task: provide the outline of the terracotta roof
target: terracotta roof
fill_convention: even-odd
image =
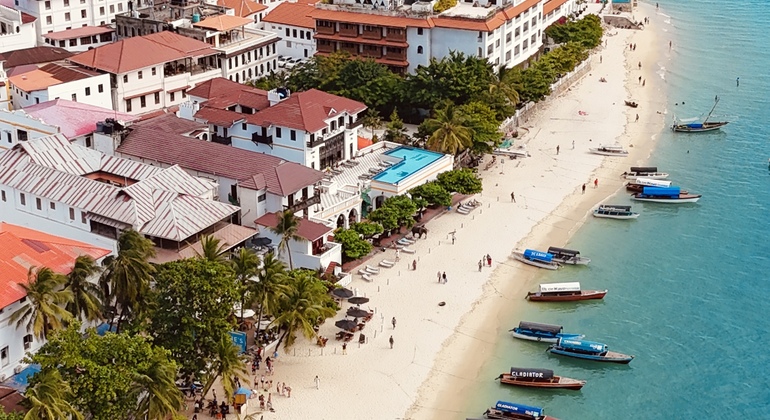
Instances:
[[[326,120],[345,111],[351,114],[356,114],[366,109],[366,105],[360,102],[314,89],[302,92],[291,93],[289,97],[277,104],[253,114],[246,115],[246,120],[253,124],[265,127],[275,125],[312,132],[318,131],[326,127]]]
[[[507,20],[513,19],[528,9],[532,7],[537,5],[542,0],[526,0],[519,4],[520,5],[512,6],[507,8],[502,11],[504,15]]]
[[[218,6],[223,6],[234,10],[235,15],[242,17],[247,17],[252,15],[263,11],[267,9],[268,7],[257,2],[249,0],[218,0],[217,3]]]
[[[323,179],[324,174],[317,170],[270,155],[250,151],[184,136],[180,130],[170,131],[166,129],[176,120],[182,120],[188,129],[198,124],[169,115],[134,124],[130,133],[117,149],[122,154],[155,161],[170,165],[176,164],[186,169],[236,180],[242,187],[260,190],[266,188],[270,192],[280,196],[286,196],[296,192]],[[192,131],[185,129],[184,133]]]
[[[193,24],[193,26],[217,31],[227,31],[241,27],[254,21],[251,19],[235,16],[225,15],[218,15],[204,19],[201,21]]]
[[[203,106],[195,113],[194,117],[204,120],[208,123],[223,127],[230,127],[236,123],[245,120],[245,115],[238,112]]]
[[[24,297],[26,293],[20,284],[28,284],[28,272],[31,267],[46,267],[60,274],[68,274],[71,270],[77,257],[83,255],[87,255],[97,260],[107,255],[112,251],[81,242],[68,239],[19,226],[2,222],[0,226],[0,283],[0,308],[4,308]]]
[[[544,4],[543,9],[543,15],[546,15],[550,13],[558,7],[562,5],[568,1],[569,0],[549,0],[548,2]]]
[[[86,26],[72,29],[43,34],[43,37],[53,40],[66,40],[76,38],[99,35],[109,33],[115,32],[115,29],[104,26]]]
[[[5,61],[4,68],[8,69],[19,66],[52,62],[66,59],[73,56],[74,54],[62,48],[46,46],[39,46],[7,52],[0,54],[0,60]]]
[[[87,67],[94,68],[115,74],[120,74],[189,57],[196,57],[216,54],[209,44],[168,31],[164,31],[144,36],[127,38],[113,43],[95,48],[72,57],[70,61]]]
[[[430,18],[415,18],[391,16],[343,11],[322,9],[316,9],[311,13],[311,17],[316,20],[323,20],[379,26],[404,28],[409,27],[426,28],[430,28],[434,26]]]
[[[454,29],[475,31],[490,32],[505,24],[505,19],[502,11],[485,20],[454,17],[437,17],[431,18],[435,27],[450,28]]]
[[[105,121],[105,119],[110,118],[125,122],[137,120],[138,116],[119,112],[109,109],[72,101],[60,99],[56,99],[28,107],[23,109],[27,114],[41,120],[46,123],[60,128],[60,132],[70,139],[94,132],[96,128],[96,123]]]
[[[218,77],[199,84],[187,92],[188,95],[210,100],[207,104],[210,107],[227,108],[233,105],[240,105],[259,110],[266,108],[270,106],[267,96],[267,92],[263,90],[250,87],[230,80],[222,77]]]
[[[22,21],[22,24],[25,24],[34,22],[38,19],[34,16],[24,12],[20,12]]]
[[[9,78],[12,84],[25,92],[29,92],[46,89],[51,86],[92,77],[100,74],[88,70],[62,63],[49,63],[37,69],[24,73],[15,75]]]
[[[315,20],[310,14],[316,10],[314,4],[294,3],[285,2],[280,4],[271,11],[263,18],[263,22],[273,23],[311,29],[316,30]]]
[[[297,231],[297,235],[310,241],[313,241],[317,239],[322,238],[325,234],[330,233],[333,229],[322,224],[314,222],[304,218],[300,218],[299,225]],[[254,221],[258,225],[273,228],[278,225],[278,218],[277,213],[267,213]]]

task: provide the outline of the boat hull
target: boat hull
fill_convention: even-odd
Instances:
[[[549,336],[537,336],[529,335],[518,332],[516,332],[515,329],[510,331],[512,336],[515,338],[520,339],[531,341],[541,342],[553,344],[557,342],[559,338],[572,339],[580,340],[585,336],[581,334],[559,334],[555,336],[547,337]]]
[[[701,195],[682,194],[678,197],[657,197],[653,196],[649,197],[639,197],[637,193],[632,196],[633,200],[645,202],[651,202],[671,204],[690,203],[694,203],[698,201],[701,197]]]
[[[606,290],[583,290],[579,293],[573,294],[561,293],[563,294],[546,294],[544,295],[537,292],[529,292],[527,297],[530,301],[545,302],[562,302],[573,301],[592,300],[603,299],[608,291]]]
[[[521,414],[508,413],[497,410],[493,408],[489,408],[484,414],[484,418],[489,419],[512,419],[533,420],[533,417]],[[537,420],[559,420],[556,418],[551,416],[545,415],[547,416],[538,417]]]
[[[586,381],[556,376],[550,379],[543,381],[537,381],[526,379],[518,378],[509,374],[505,373],[499,377],[501,384],[534,388],[559,389],[580,390],[585,385]]]
[[[630,154],[629,153],[628,151],[606,151],[598,149],[593,148],[588,150],[594,154],[606,156],[626,157]]]
[[[518,252],[514,252],[513,255],[515,259],[529,265],[534,266],[540,268],[552,270],[557,270],[560,266],[556,263],[551,263],[531,260],[524,257],[523,253]]]
[[[577,259],[573,259],[559,258],[555,257],[551,260],[555,261],[559,263],[571,265],[587,265],[591,262],[591,258],[579,257]]]
[[[702,127],[691,127],[686,124],[674,124],[671,129],[676,132],[687,133],[693,133],[714,131],[719,129],[724,126],[730,123],[728,122],[714,122],[710,123],[704,123]]]
[[[604,355],[599,355],[587,354],[571,352],[551,346],[547,351],[552,354],[560,355],[570,357],[586,360],[601,362],[624,364],[630,363],[634,358],[634,356],[627,355],[615,352],[608,352]]]
[[[640,213],[633,213],[624,215],[616,214],[615,215],[611,214],[602,213],[597,210],[593,211],[593,216],[599,218],[604,218],[622,220],[626,220],[635,219],[639,217]]]
[[[655,174],[635,175],[631,175],[629,174],[623,175],[624,179],[631,181],[635,181],[640,178],[645,179],[660,180],[664,180],[669,177],[669,173],[653,173]]]

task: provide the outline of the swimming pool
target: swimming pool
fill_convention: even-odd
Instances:
[[[386,155],[402,159],[400,162],[382,171],[373,178],[374,180],[390,184],[396,184],[419,171],[438,160],[443,156],[443,154],[422,149],[402,146],[385,153]]]

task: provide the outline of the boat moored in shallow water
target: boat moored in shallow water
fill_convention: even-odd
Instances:
[[[527,249],[523,252],[514,251],[513,254],[514,259],[518,260],[526,264],[541,268],[552,270],[557,270],[560,266],[557,262],[553,261],[553,254],[535,250]]]
[[[590,258],[582,257],[579,251],[562,248],[554,247],[549,247],[547,253],[551,254],[553,255],[552,260],[563,264],[578,265],[586,265],[591,262]]]
[[[644,187],[642,192],[636,193],[632,195],[632,199],[639,201],[679,204],[680,203],[696,203],[702,196],[698,194],[692,194],[681,191],[679,187]]]
[[[629,172],[624,172],[621,176],[628,180],[634,180],[638,178],[657,179],[665,179],[669,177],[669,173],[659,172],[657,167],[631,167]]]
[[[602,145],[597,148],[589,148],[589,151],[594,154],[602,155],[607,156],[614,156],[625,157],[629,155],[629,152],[619,145]]]
[[[581,286],[579,282],[568,282],[566,283],[559,283],[539,284],[539,292],[529,292],[526,298],[532,301],[546,301],[555,302],[574,301],[598,299],[603,299],[608,290],[581,290]]]
[[[532,322],[520,321],[518,327],[514,328],[509,331],[514,338],[522,339],[532,341],[541,341],[547,343],[556,343],[559,338],[564,338],[581,339],[585,336],[581,334],[572,334],[563,332],[563,327],[559,325],[545,324]]]
[[[597,208],[593,212],[594,217],[603,218],[618,219],[622,220],[627,219],[635,219],[639,217],[639,213],[631,211],[631,206],[615,205],[601,205]]]
[[[586,381],[563,377],[554,375],[553,371],[549,369],[527,368],[520,368],[512,367],[509,373],[502,373],[497,379],[503,384],[526,387],[556,389],[562,389],[579,390],[585,385]]]
[[[695,118],[687,120],[676,120],[672,126],[672,130],[676,132],[691,133],[705,132],[717,130],[722,127],[730,123],[726,121],[716,122],[711,122],[709,120],[719,101],[718,95],[715,99],[715,103],[705,119],[699,122],[698,118]]]
[[[484,417],[488,419],[506,419],[529,420],[559,420],[553,417],[545,415],[543,408],[508,402],[502,401],[498,401],[495,406],[488,409],[484,412]]]
[[[634,356],[627,355],[609,350],[606,344],[592,341],[568,339],[559,339],[556,344],[551,345],[547,351],[552,354],[560,355],[595,361],[627,364],[634,359]]]

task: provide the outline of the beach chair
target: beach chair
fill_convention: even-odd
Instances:
[[[366,281],[368,282],[372,282],[375,280],[365,272],[360,276]]]
[[[379,262],[379,265],[382,267],[388,268],[392,268],[395,264],[396,263],[388,260],[384,260]]]
[[[403,252],[409,254],[415,254],[416,252],[417,251],[406,247],[404,247],[400,250]]]
[[[364,269],[361,269],[357,272],[362,275],[366,275],[370,274],[369,272]]]
[[[379,273],[380,271],[380,269],[375,267],[369,266],[371,265],[367,265],[366,264],[365,269],[371,273]]]
[[[416,242],[405,238],[402,238],[397,241],[398,244],[405,245],[405,246],[412,245]]]
[[[362,333],[360,334],[359,335],[359,344],[365,344],[366,340],[366,336]]]

